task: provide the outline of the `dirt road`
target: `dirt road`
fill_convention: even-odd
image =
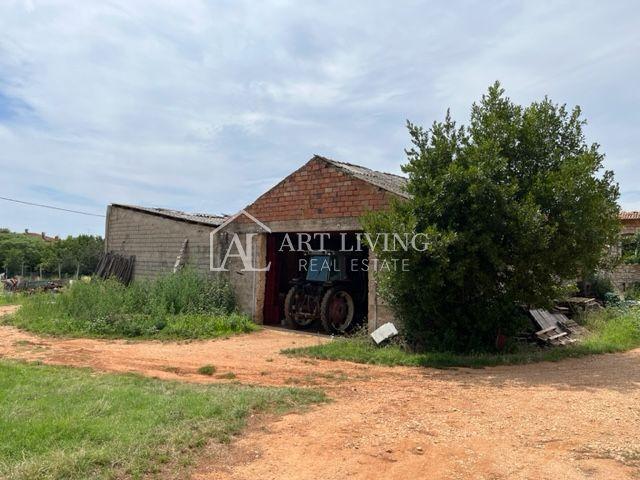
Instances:
[[[194,475],[194,479],[370,479],[374,478],[529,479],[640,479],[640,351],[524,366],[446,370],[382,367],[288,358],[278,353],[284,347],[316,344],[324,338],[273,330],[222,340],[174,343],[55,339],[35,336],[10,327],[0,327],[0,356],[87,367],[110,371],[133,371],[157,377],[202,382],[229,381],[196,374],[197,368],[208,363],[216,366],[219,374],[234,372],[238,381],[250,384],[317,386],[326,390],[333,401],[300,414],[258,420],[229,447],[208,449]]]

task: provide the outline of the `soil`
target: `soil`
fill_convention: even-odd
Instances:
[[[175,342],[69,339],[38,336],[5,326],[0,328],[0,356],[120,372],[136,372],[154,377],[204,383],[230,381],[223,375],[233,373],[242,384],[278,385],[323,388],[332,400],[328,403],[286,416],[253,416],[247,429],[228,446],[211,445],[203,454],[193,474],[193,479],[370,479],[374,478],[521,479],[640,479],[640,350],[539,364],[472,369],[435,370],[426,368],[384,367],[286,357],[278,352],[283,348],[316,344],[328,338],[273,329],[212,341]],[[209,363],[218,369],[213,377],[198,374],[196,369]],[[0,307],[0,313],[10,311],[12,307]]]

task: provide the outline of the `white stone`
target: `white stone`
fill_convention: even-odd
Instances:
[[[394,336],[398,335],[398,331],[393,323],[389,322],[384,324],[377,329],[371,333],[371,336],[376,343],[379,344],[385,340]]]

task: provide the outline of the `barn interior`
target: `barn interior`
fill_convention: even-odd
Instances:
[[[358,232],[287,232],[269,234],[267,238],[267,261],[271,266],[266,276],[264,311],[264,324],[271,325],[287,326],[285,304],[287,294],[296,282],[309,280],[310,282],[317,281],[319,271],[328,267],[327,263],[315,261],[324,254],[329,254],[332,259],[329,268],[341,272],[340,280],[330,282],[334,284],[339,283],[351,292],[354,299],[355,307],[354,326],[366,321],[368,294],[368,249],[358,237]],[[314,322],[307,326],[295,328],[319,332],[323,330],[319,322]]]

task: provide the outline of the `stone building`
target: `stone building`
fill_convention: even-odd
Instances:
[[[388,208],[393,199],[408,198],[405,191],[406,177],[371,170],[364,167],[314,156],[311,160],[259,197],[239,214],[232,217],[187,214],[170,210],[113,204],[107,210],[105,241],[107,251],[136,256],[133,278],[149,278],[172,269],[180,252],[184,250],[188,262],[203,273],[227,275],[234,289],[240,309],[261,324],[280,324],[283,317],[284,299],[292,278],[299,273],[296,266],[301,252],[283,251],[279,247],[286,238],[311,237],[310,245],[317,249],[319,240],[313,234],[326,234],[326,249],[345,242],[353,246],[362,230],[360,218],[368,211]],[[391,313],[378,296],[373,275],[368,271],[360,281],[367,295],[367,317],[370,330],[392,319]],[[222,273],[211,272],[211,267],[218,268],[224,259],[235,234],[242,234],[252,242],[246,249],[250,253],[253,270],[248,272],[242,258],[231,256],[226,259]],[[373,261],[366,249],[361,255]],[[269,270],[262,270],[269,263]]]
[[[610,273],[610,277],[615,286],[620,292],[624,292],[629,289],[640,283],[640,264],[625,264],[624,263],[615,267]],[[621,236],[624,237],[632,236],[640,232],[640,212],[636,211],[625,211],[620,213],[621,229]]]

